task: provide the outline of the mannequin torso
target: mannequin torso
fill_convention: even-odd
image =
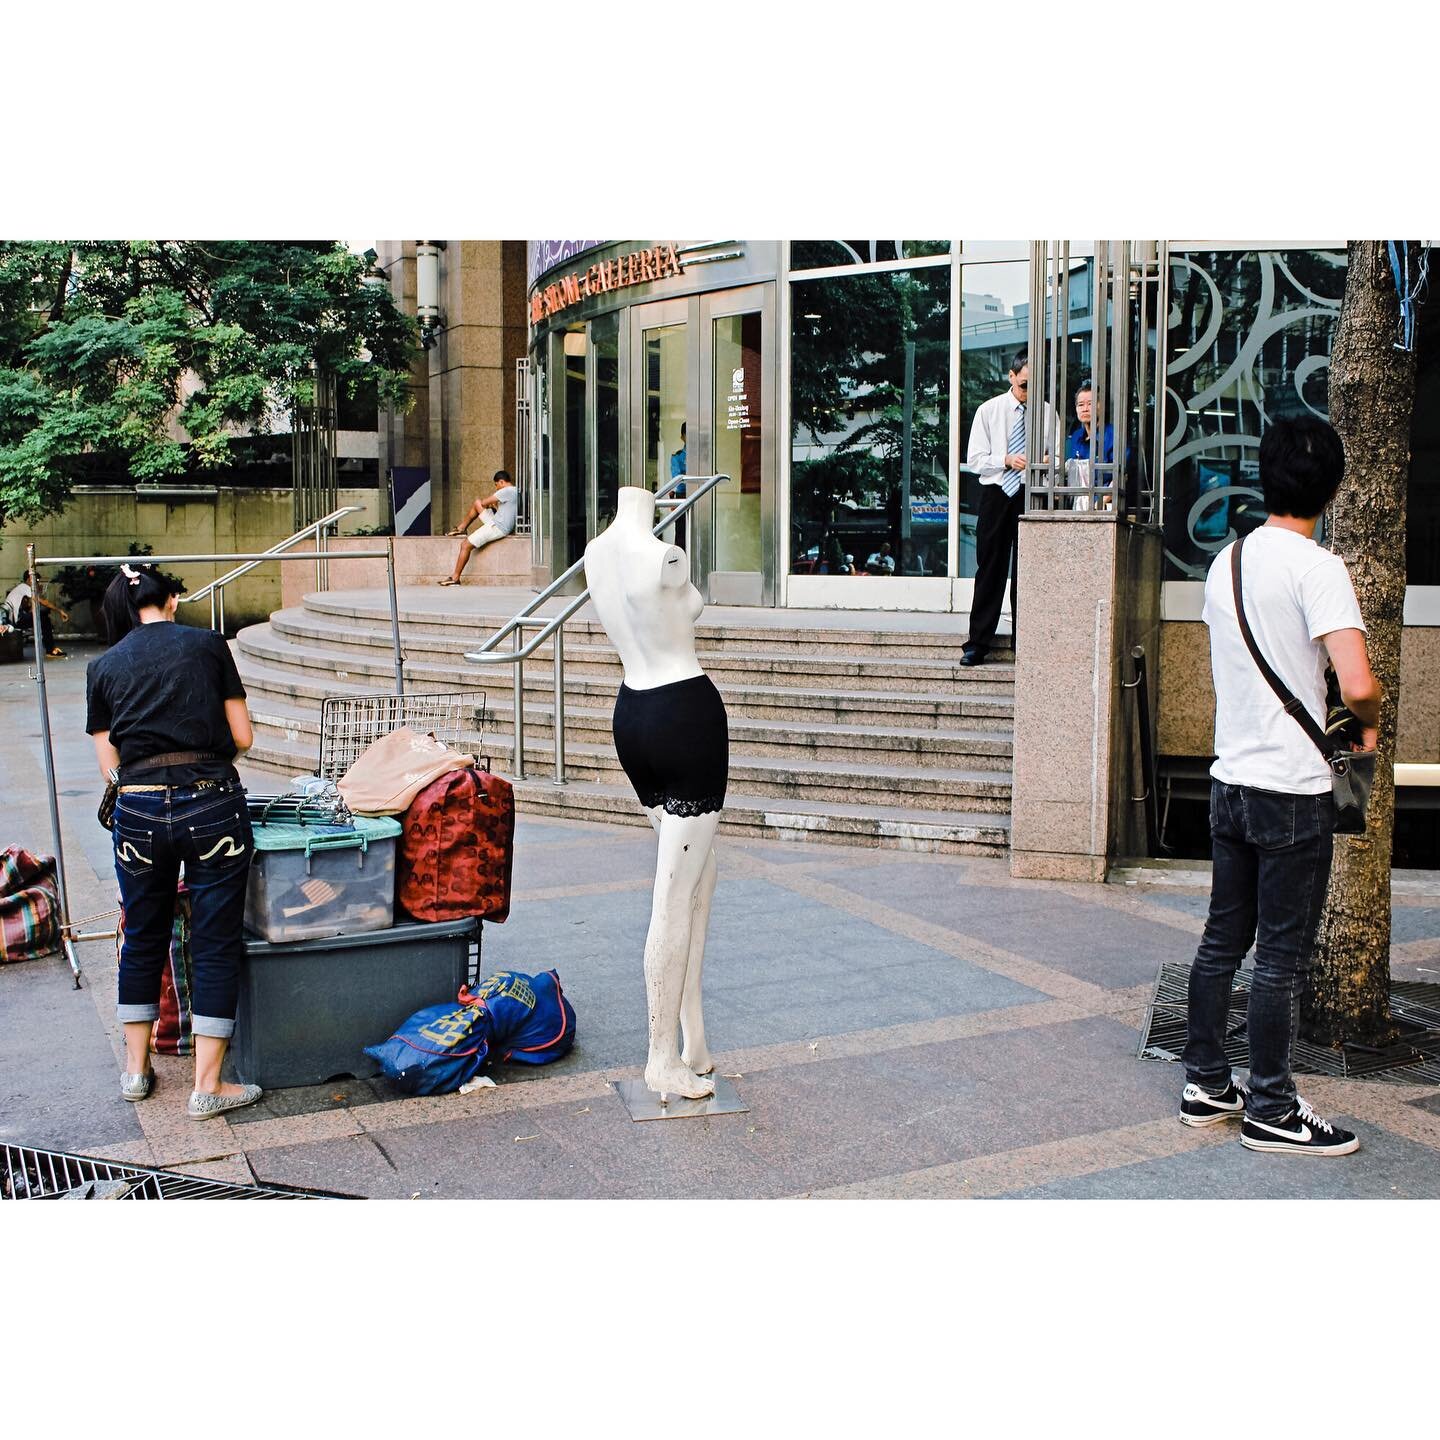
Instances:
[[[694,627],[705,602],[689,580],[686,553],[651,534],[655,520],[655,494],[641,487],[626,486],[619,490],[616,520],[586,547],[585,573],[595,611],[621,658],[627,688],[642,691],[696,677],[703,673],[695,652]]]

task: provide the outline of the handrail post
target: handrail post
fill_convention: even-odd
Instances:
[[[212,631],[220,629],[217,623],[216,596],[218,592],[217,587],[212,587],[209,597],[210,607],[210,627]]]
[[[516,653],[514,663],[514,752],[513,761],[514,779],[525,780],[524,757],[524,699],[523,678],[524,662],[519,653],[523,647],[523,626],[517,626],[514,631],[514,643],[513,648]]]
[[[555,785],[560,786],[566,785],[565,766],[564,657],[563,639],[564,629],[563,624],[555,630],[553,639],[554,681],[554,717]]]
[[[43,642],[41,590],[34,542],[26,545],[27,563],[27,582],[31,589],[32,628],[35,651],[35,676],[40,707],[42,747],[48,782],[47,790],[55,856],[62,945],[74,977],[74,988],[79,989],[81,971],[73,940],[57,791],[45,672],[45,647]]]
[[[399,627],[393,537],[387,539],[386,560],[388,593],[397,695],[404,695],[403,657]]]
[[[224,592],[223,587],[218,591],[218,609],[219,619],[218,630],[223,634],[225,626],[225,609]]]
[[[317,527],[315,536],[317,553],[316,566],[316,589],[323,592],[326,588],[326,574],[325,561],[320,556],[325,548],[325,528],[323,524]]]

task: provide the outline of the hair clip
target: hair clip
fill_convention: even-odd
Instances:
[[[122,573],[126,576],[129,584],[133,586],[138,584],[141,577],[139,572],[135,570],[127,564],[122,563],[121,568]]]

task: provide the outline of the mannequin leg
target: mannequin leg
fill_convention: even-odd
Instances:
[[[715,851],[711,848],[692,906],[689,953],[680,1013],[683,1063],[697,1075],[708,1075],[714,1071],[714,1062],[706,1043],[702,1007],[701,983],[710,909],[716,884],[717,870]]]
[[[645,973],[649,1014],[649,1053],[645,1074],[646,1087],[660,1093],[700,1099],[714,1092],[714,1080],[698,1077],[682,1061],[679,1048],[679,1023],[691,953],[691,936],[704,876],[711,857],[713,838],[719,823],[719,813],[694,817],[677,816],[661,811],[650,812],[659,835],[657,870],[652,903],[652,915],[645,950]],[[698,973],[695,996],[698,1010]]]

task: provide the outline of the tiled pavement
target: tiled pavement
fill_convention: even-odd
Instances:
[[[763,842],[723,842],[706,971],[706,1028],[750,1111],[740,1116],[634,1125],[605,1081],[639,1075],[644,1046],[643,943],[654,842],[636,829],[525,819],[518,825],[514,907],[506,925],[486,927],[485,968],[559,969],[578,1014],[578,1046],[566,1060],[538,1072],[502,1070],[499,1088],[462,1095],[405,1099],[379,1079],[272,1092],[255,1109],[199,1127],[184,1117],[188,1062],[158,1056],[155,1098],[130,1107],[116,1093],[115,965],[105,943],[85,947],[86,988],[74,990],[60,958],[0,969],[0,1138],[244,1180],[252,1177],[381,1197],[919,1196],[934,1197],[1440,1196],[1440,1090],[1388,1082],[1306,1080],[1306,1094],[1361,1133],[1360,1155],[1324,1164],[1243,1152],[1229,1126],[1191,1132],[1174,1119],[1181,1076],[1173,1066],[1135,1060],[1137,1031],[1158,965],[1190,958],[1205,902],[1195,890],[1011,881],[1003,862]],[[77,914],[113,905],[108,838],[93,822],[94,767],[83,729],[83,655],[50,671],[70,876]],[[0,672],[6,800],[3,842],[49,848],[34,690],[21,666]],[[1440,890],[1395,898],[1395,977],[1427,979],[1440,972]]]

